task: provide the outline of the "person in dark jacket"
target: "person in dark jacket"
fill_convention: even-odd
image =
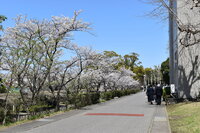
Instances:
[[[154,90],[152,86],[153,85],[149,85],[147,89],[146,94],[148,98],[148,102],[151,104],[153,104],[153,102],[152,102],[154,99]]]
[[[155,90],[156,100],[157,105],[161,105],[161,100],[163,92],[162,88],[160,84],[158,84]]]

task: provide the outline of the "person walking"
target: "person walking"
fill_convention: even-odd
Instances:
[[[155,90],[156,100],[157,105],[161,105],[161,100],[163,92],[163,90],[160,84],[158,84]]]
[[[151,105],[152,104],[154,103],[152,102],[154,99],[154,90],[152,86],[153,85],[149,85],[147,88],[146,94],[148,98],[148,101]]]

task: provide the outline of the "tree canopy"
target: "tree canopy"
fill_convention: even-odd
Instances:
[[[1,23],[7,19],[5,16],[1,15],[0,16],[0,23]],[[4,29],[3,28],[2,24],[1,26],[0,24],[0,30]]]
[[[163,81],[165,84],[169,84],[169,80],[170,82],[169,77],[170,79],[169,74],[169,58],[168,58],[163,62],[162,62],[161,66],[161,70]]]

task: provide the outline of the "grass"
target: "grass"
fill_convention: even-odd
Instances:
[[[200,133],[200,102],[189,102],[185,103],[181,103],[172,105],[168,105],[167,108],[168,113],[169,117],[170,124],[172,132],[173,133]]]

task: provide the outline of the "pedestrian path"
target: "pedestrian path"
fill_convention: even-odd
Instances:
[[[103,103],[86,107],[80,110],[76,110],[64,113],[65,114],[55,116],[50,118],[46,118],[40,119],[35,121],[10,128],[0,132],[1,133],[170,133],[170,129],[168,124],[168,120],[166,112],[165,105],[164,104],[160,105],[149,105],[145,96],[145,92],[141,92],[136,94],[116,99]]]
[[[168,116],[166,110],[166,108],[164,103],[160,104],[162,105],[156,107],[156,109],[152,122],[150,133],[171,133],[171,131],[169,123]]]

